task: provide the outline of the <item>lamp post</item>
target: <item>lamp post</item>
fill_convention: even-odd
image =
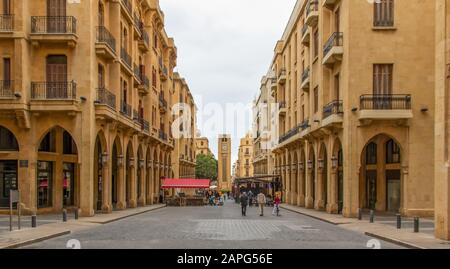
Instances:
[[[338,167],[338,159],[337,157],[333,155],[331,160],[332,162],[332,168],[335,169]]]
[[[323,169],[325,164],[323,159],[319,159],[318,161],[318,165],[319,169]]]
[[[119,167],[123,165],[124,156],[123,155],[119,155],[118,157],[117,155],[117,164]]]
[[[106,165],[108,161],[108,157],[109,157],[107,152],[103,152],[105,153],[102,153],[102,164],[105,165]]]
[[[308,169],[311,169],[309,170],[313,169],[313,161],[312,160],[308,160]]]

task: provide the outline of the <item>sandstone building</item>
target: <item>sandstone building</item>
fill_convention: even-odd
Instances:
[[[173,70],[177,62],[177,49],[172,38],[167,37],[164,27],[164,15],[159,6],[159,0],[74,1],[58,0],[25,0],[21,1],[5,0],[2,5],[3,11],[0,21],[0,71],[3,76],[0,85],[0,198],[0,207],[7,205],[9,189],[19,189],[23,211],[41,213],[60,212],[62,208],[80,208],[83,216],[90,216],[99,211],[105,212],[148,204],[157,203],[161,178],[173,176],[174,162],[171,156],[174,144],[170,128],[173,119],[170,113],[174,77]]]
[[[232,170],[231,163],[231,137],[228,135],[219,135],[218,142],[218,190],[226,190],[231,191],[231,179],[232,181],[231,174]]]

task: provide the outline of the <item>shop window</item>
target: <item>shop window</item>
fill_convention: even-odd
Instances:
[[[37,187],[38,195],[37,193],[38,204],[38,208],[44,208],[52,206],[52,199],[53,177],[53,162],[38,161],[37,178]]]
[[[7,129],[1,126],[0,127],[0,151],[19,151],[18,143],[13,133],[11,132]]]
[[[369,165],[373,164],[377,164],[377,144],[373,142],[369,144],[366,149],[366,164],[370,164]]]
[[[44,138],[42,140],[39,147],[39,151],[42,152],[56,152],[55,141],[55,130],[51,130],[53,131],[48,132]]]
[[[400,148],[396,142],[395,144],[395,141],[391,139],[386,144],[386,163],[391,164],[395,164],[400,163]]]
[[[76,146],[74,140],[73,140],[71,135],[66,131],[64,131],[63,136],[63,154],[68,154],[70,155],[77,154]]]

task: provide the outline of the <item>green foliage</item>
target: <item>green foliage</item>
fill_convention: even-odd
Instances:
[[[217,180],[218,172],[218,161],[211,156],[207,155],[202,155],[202,154],[197,156],[196,161],[196,178],[203,179]]]

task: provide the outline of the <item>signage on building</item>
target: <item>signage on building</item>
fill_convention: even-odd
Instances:
[[[19,162],[19,166],[22,168],[28,168],[29,166],[29,161],[27,160],[20,160]]]

